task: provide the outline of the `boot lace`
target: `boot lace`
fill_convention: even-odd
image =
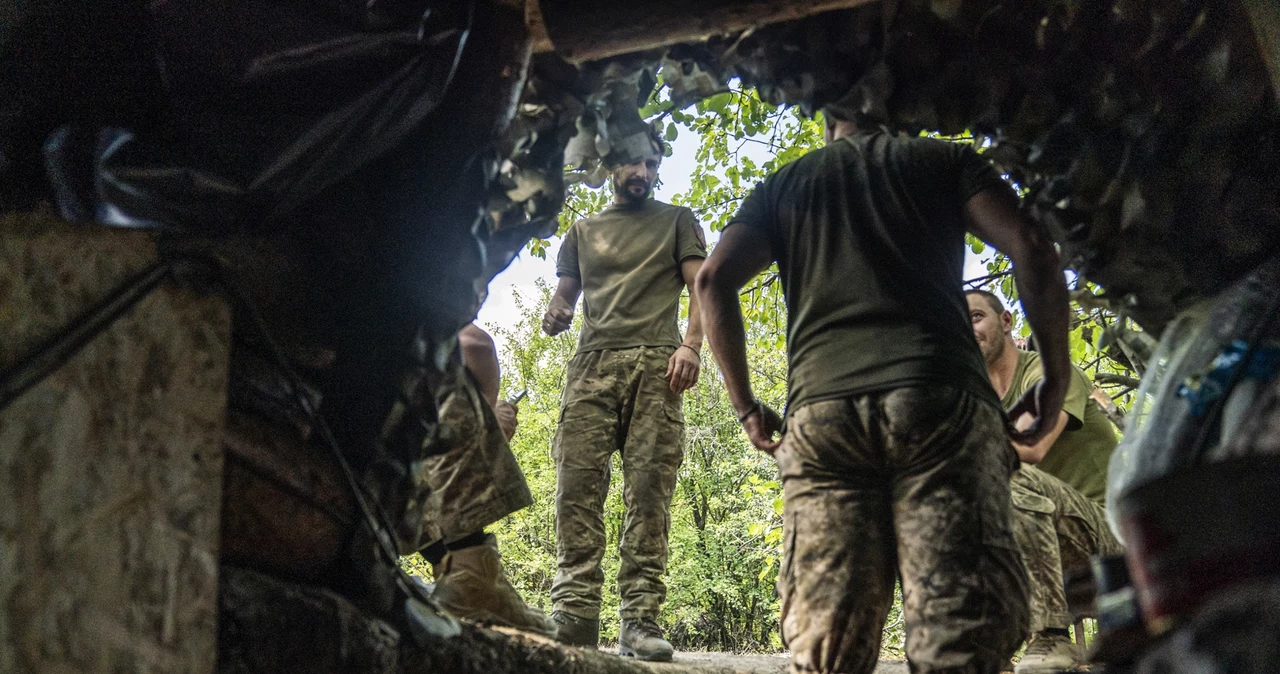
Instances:
[[[661,639],[665,638],[663,630],[659,626],[653,619],[647,618],[629,619],[630,629],[643,636],[650,637],[655,637]]]

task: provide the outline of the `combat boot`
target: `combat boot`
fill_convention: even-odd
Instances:
[[[1068,636],[1044,632],[1033,635],[1022,658],[1014,669],[1015,674],[1056,674],[1066,671],[1074,671],[1079,664],[1077,647]]]
[[[584,618],[561,611],[555,611],[551,616],[557,628],[556,639],[562,643],[572,646],[594,649],[598,648],[599,636],[599,620]]]
[[[501,625],[554,638],[556,625],[541,611],[527,605],[505,576],[495,537],[490,533],[482,544],[450,551],[438,569],[433,597],[448,611],[456,616],[481,623]]]
[[[646,618],[639,619],[623,619],[619,637],[619,654],[646,661],[669,662],[673,656],[673,647],[664,637],[663,632],[654,620]]]

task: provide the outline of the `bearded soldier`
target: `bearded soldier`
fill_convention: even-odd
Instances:
[[[578,297],[583,294],[583,321],[577,352],[569,364],[553,452],[557,475],[556,526],[558,569],[552,586],[553,616],[562,642],[595,648],[598,642],[603,558],[606,540],[603,510],[610,479],[610,457],[615,450],[621,452],[626,518],[620,542],[621,562],[618,577],[621,616],[620,653],[647,660],[670,660],[673,650],[656,621],[667,592],[663,580],[668,556],[669,510],[683,453],[683,415],[680,395],[697,382],[703,334],[696,298],[690,297],[688,332],[681,338],[678,322],[681,292],[691,284],[706,255],[705,238],[691,210],[656,201],[650,197],[663,153],[663,140],[651,133],[651,151],[639,161],[619,167],[613,171],[614,203],[602,213],[575,223],[566,234],[557,261],[558,285],[542,323],[546,334],[556,335],[570,327]]]

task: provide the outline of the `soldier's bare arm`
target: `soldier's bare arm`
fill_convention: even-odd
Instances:
[[[773,261],[769,242],[764,234],[745,226],[730,226],[725,231],[718,245],[703,265],[696,278],[695,288],[707,337],[723,376],[730,399],[753,445],[771,455],[781,443],[772,437],[781,429],[781,420],[777,413],[756,401],[751,387],[746,352],[746,338],[739,298],[739,290]]]
[[[969,231],[1010,258],[1024,311],[1040,351],[1045,375],[1043,380],[1025,394],[1008,412],[1014,427],[1010,429],[1010,437],[1018,443],[1034,444],[1054,429],[1068,389],[1070,370],[1067,330],[1069,322],[1068,295],[1058,255],[1053,245],[1018,209],[1015,196],[1006,188],[990,188],[977,193],[966,202],[964,211]]]
[[[459,342],[464,364],[476,379],[481,393],[485,400],[494,410],[500,427],[508,441],[512,438],[518,425],[518,409],[514,404],[498,399],[501,371],[495,345],[490,335],[474,324],[469,324],[459,331]]]
[[[697,275],[704,262],[703,258],[687,258],[680,264],[683,278],[690,291],[689,298],[689,326],[681,346],[677,349],[669,361],[666,378],[674,392],[682,393],[696,385],[700,371],[700,353],[704,338],[701,313],[697,296],[694,290]]]
[[[486,401],[492,406],[496,404],[499,392],[501,371],[493,339],[483,330],[472,323],[459,330],[458,337],[464,365],[473,374]]]
[[[581,293],[582,285],[579,279],[569,276],[561,276],[548,308],[543,318],[542,328],[545,333],[552,336],[558,335],[568,329],[571,325],[574,313],[574,308]]]

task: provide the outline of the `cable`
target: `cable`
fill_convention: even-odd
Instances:
[[[102,300],[0,375],[0,412],[25,392],[63,366],[86,345],[170,277],[183,275],[182,265],[189,264],[199,267],[228,292],[231,302],[249,317],[253,330],[262,341],[270,357],[283,376],[292,400],[312,425],[342,471],[349,490],[387,563],[399,571],[398,555],[390,536],[393,529],[385,520],[381,509],[372,507],[365,492],[328,426],[303,391],[300,377],[290,366],[282,350],[271,336],[265,320],[229,271],[214,256],[199,253],[180,255],[154,264],[117,287]],[[398,578],[399,583],[410,594],[426,599],[415,583]]]
[[[118,318],[151,293],[172,272],[171,264],[158,262],[120,285],[97,304],[76,318],[65,328],[48,339],[27,356],[0,374],[0,412],[33,386],[46,378],[62,366]]]

